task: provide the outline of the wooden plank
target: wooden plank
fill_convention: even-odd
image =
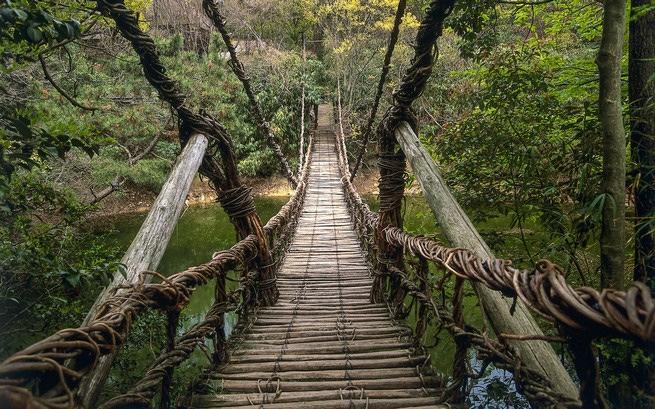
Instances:
[[[361,390],[334,390],[330,391],[292,392],[283,392],[279,397],[275,399],[275,403],[286,403],[319,401],[341,399],[359,399],[362,394]],[[253,393],[251,394],[225,394],[213,396],[204,395],[192,397],[193,401],[192,406],[213,405],[212,407],[221,407],[233,405],[248,406],[253,405],[249,402],[260,402],[262,397],[259,393]],[[435,389],[404,389],[402,390],[377,390],[365,391],[363,395],[371,399],[391,399],[406,398],[425,397],[426,393],[431,396],[435,396],[438,391]]]
[[[274,400],[274,402],[267,403],[263,406],[268,409],[282,409],[291,408],[295,409],[299,407],[306,408],[328,409],[333,408],[355,409],[359,408],[366,409],[379,409],[412,408],[417,404],[426,405],[421,407],[426,407],[432,409],[442,409],[451,408],[451,405],[439,405],[436,398],[418,395],[421,391],[414,396],[407,393],[390,393],[394,391],[366,391],[361,399],[360,396],[361,392],[357,390],[352,394],[348,394],[345,390],[341,394],[337,391],[295,392],[284,392],[278,397],[274,399],[271,394],[267,397],[269,401]],[[261,394],[237,394],[240,400],[221,400],[217,398],[209,399],[207,397],[195,398],[193,402],[194,407],[205,408],[219,407],[224,408],[237,408],[259,404],[265,396]],[[437,390],[431,389],[429,393],[435,394]],[[391,396],[386,398],[376,396]],[[221,395],[225,396],[235,396],[233,395]]]
[[[266,403],[263,407],[298,408],[322,407],[402,408],[416,406],[434,405],[442,384],[441,378],[418,373],[427,357],[412,355],[410,340],[411,330],[391,319],[387,305],[369,303],[372,280],[346,205],[335,147],[336,140],[329,114],[323,105],[319,112],[319,128],[314,138],[307,193],[293,240],[278,273],[277,286],[281,295],[276,305],[260,309],[253,324],[233,346],[229,362],[211,377],[214,389],[223,393],[194,396],[191,401],[191,407],[222,407],[258,405],[262,398],[259,389],[265,387],[267,380],[280,379],[281,395],[272,403]],[[349,400],[352,387],[359,393],[364,387],[369,400]]]
[[[396,137],[402,148],[421,187],[425,197],[443,232],[454,246],[467,248],[482,259],[492,259],[493,254],[448,188],[442,177],[437,165],[422,145],[408,123],[402,121],[395,133]],[[503,296],[498,292],[491,290],[482,284],[473,283],[487,318],[496,333],[539,335],[543,333],[525,305],[518,299],[514,315],[510,311],[513,300]],[[544,341],[509,341],[517,350],[520,357],[526,366],[536,371],[551,381],[555,391],[569,398],[578,399],[578,390],[551,345]]]
[[[98,297],[84,321],[85,325],[96,315],[100,306],[107,300],[111,289],[117,286],[134,284],[138,282],[141,272],[156,270],[159,264],[174,231],[178,220],[185,206],[185,202],[192,183],[201,164],[208,145],[208,140],[204,135],[196,134],[191,137],[179,156],[161,190],[133,241],[121,261],[126,267],[126,276],[116,273],[112,282]],[[116,354],[112,353],[101,357],[92,373],[85,377],[79,388],[78,394],[82,407],[89,408],[93,406],[105,382]],[[146,281],[152,277],[146,276]]]
[[[292,362],[283,362],[279,363],[281,373],[292,371],[310,371],[343,369],[348,365],[353,369],[384,369],[406,367],[414,368],[425,361],[425,356],[413,357],[389,358],[354,360],[349,362],[345,359]],[[275,361],[271,361],[264,363],[242,364],[233,364],[229,365],[222,370],[222,373],[239,373],[261,371],[272,372],[275,365]]]
[[[353,381],[354,386],[368,390],[411,389],[434,386],[441,384],[441,377],[425,376],[422,379],[417,376],[387,379],[362,379]],[[282,391],[306,391],[335,390],[346,388],[349,383],[347,379],[336,381],[287,381],[283,380],[279,383]],[[219,380],[216,385],[219,390],[230,392],[254,392],[258,390],[258,382],[261,387],[263,382],[248,380]],[[264,379],[264,385],[267,379]]]

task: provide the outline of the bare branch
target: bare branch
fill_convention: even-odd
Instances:
[[[109,186],[108,186],[98,193],[96,193],[90,188],[91,192],[94,197],[88,204],[90,205],[94,205],[121,188],[123,184],[127,181],[127,178],[121,175],[117,175],[112,181]],[[143,151],[135,156],[124,146],[119,144],[119,146],[127,152],[128,158],[128,165],[133,166],[153,151],[163,134],[159,133],[154,137]]]
[[[350,177],[351,183],[356,176],[357,172],[360,167],[367,148],[373,124],[375,120],[386,80],[390,67],[391,59],[398,39],[400,27],[405,12],[406,4],[406,0],[399,0],[395,16],[394,25],[390,37],[388,47],[385,54],[382,70],[377,87],[376,93],[371,111],[363,133],[363,141]]]
[[[48,81],[58,92],[61,95],[73,105],[81,109],[89,111],[94,111],[99,110],[99,108],[87,106],[81,103],[76,100],[71,96],[59,85],[56,82],[50,73],[43,53],[38,55],[38,56],[42,69],[44,73],[45,77]]]
[[[290,165],[288,160],[283,153],[281,148],[269,124],[265,119],[260,105],[255,96],[244,67],[238,57],[230,35],[227,30],[224,18],[214,0],[203,0],[203,7],[207,16],[208,16],[220,33],[227,48],[230,55],[230,65],[234,73],[242,84],[245,92],[248,97],[258,130],[266,139],[268,145],[273,151],[280,163],[281,168],[289,182],[295,188],[297,185],[297,180]]]

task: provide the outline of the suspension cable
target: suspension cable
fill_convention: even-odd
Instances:
[[[227,29],[225,18],[220,12],[218,4],[213,0],[203,0],[203,8],[207,16],[212,22],[219,32],[228,50],[230,57],[230,66],[235,75],[242,84],[251,106],[251,110],[255,118],[256,126],[261,135],[266,138],[266,143],[273,152],[279,161],[281,170],[285,175],[292,187],[295,189],[298,183],[297,179],[292,170],[288,160],[284,154],[280,145],[268,122],[266,120],[262,108],[255,95],[249,78],[242,63],[238,58],[236,48]]]
[[[351,183],[356,176],[357,172],[360,167],[368,145],[373,124],[375,120],[382,95],[390,67],[391,60],[399,35],[400,26],[405,13],[406,5],[406,0],[399,0],[397,8],[393,27],[384,59],[384,61],[373,104],[368,120],[366,124],[363,136],[363,141],[350,177]]]

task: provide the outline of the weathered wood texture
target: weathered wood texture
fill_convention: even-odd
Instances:
[[[307,194],[295,236],[278,275],[277,284],[281,295],[276,305],[258,310],[256,321],[231,350],[229,363],[212,375],[212,382],[220,393],[193,396],[189,404],[198,408],[233,407],[300,408],[381,408],[442,407],[437,404],[438,390],[441,386],[439,378],[417,373],[427,358],[412,356],[410,349],[410,330],[390,318],[386,305],[368,302],[372,281],[346,206],[338,167],[330,107],[321,105],[317,134],[310,164],[310,175]]]
[[[396,131],[396,136],[419,182],[428,203],[445,235],[454,246],[466,248],[483,259],[493,258],[492,252],[477,231],[446,185],[436,164],[422,145],[408,123],[402,122]],[[514,301],[503,296],[498,292],[489,289],[481,284],[473,284],[477,293],[486,316],[497,334],[512,334],[543,335],[542,331],[529,312],[527,307],[518,299],[515,312],[511,314],[510,309]],[[552,381],[555,391],[572,398],[578,398],[578,392],[576,387],[550,344],[543,341],[511,342],[518,352],[520,357],[526,366],[539,372]]]
[[[194,178],[201,164],[208,145],[208,139],[203,135],[196,134],[190,138],[176,162],[139,231],[121,261],[126,267],[126,276],[116,273],[113,282],[99,295],[85,320],[85,324],[97,314],[99,308],[105,303],[113,287],[136,284],[144,271],[153,271],[158,267],[181,214],[185,206],[185,201]],[[80,387],[78,394],[80,405],[86,408],[95,407],[95,403],[109,373],[115,354],[107,354],[100,359],[92,375],[87,377]],[[151,276],[145,275],[147,281]]]

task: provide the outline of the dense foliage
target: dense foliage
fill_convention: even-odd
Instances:
[[[556,259],[570,271],[575,271],[580,283],[597,283],[595,251],[580,251],[595,246],[594,234],[598,226],[603,197],[599,191],[601,163],[601,137],[598,120],[593,41],[599,34],[588,15],[575,30],[561,23],[568,18],[579,18],[578,7],[559,9],[554,13],[531,12],[543,19],[535,23],[528,10],[497,9],[493,27],[479,28],[483,33],[472,40],[466,31],[471,25],[462,14],[456,14],[452,24],[455,31],[463,30],[463,39],[454,44],[463,55],[472,56],[464,69],[452,70],[452,60],[442,59],[437,68],[440,75],[425,97],[425,111],[431,114],[425,132],[435,155],[444,166],[450,182],[455,187],[459,197],[469,208],[483,210],[477,214],[486,218],[485,209],[490,208],[512,217],[512,227],[517,227],[524,242],[524,253],[532,263],[543,257]],[[526,243],[525,222],[537,222],[552,234],[546,243]],[[506,38],[488,37],[485,32],[503,32]],[[587,5],[585,9],[599,14],[599,6]],[[474,56],[471,51],[476,45],[479,49]]]
[[[2,58],[0,107],[0,333],[4,339],[17,326],[40,335],[80,321],[104,282],[122,269],[116,249],[107,246],[106,241],[89,227],[94,213],[112,212],[95,196],[112,185],[119,187],[113,195],[119,198],[130,191],[130,197],[147,198],[159,190],[179,150],[176,119],[143,78],[138,59],[129,45],[113,31],[111,23],[93,12],[94,3],[82,1],[56,5],[47,1],[5,1],[0,10],[0,53]],[[247,177],[269,177],[279,168],[263,139],[257,134],[242,87],[230,70],[221,38],[212,33],[202,50],[189,46],[187,39],[175,29],[156,29],[158,21],[151,14],[152,1],[134,1],[126,3],[139,14],[143,28],[151,30],[168,71],[188,94],[191,106],[209,111],[228,128],[236,146],[240,172]],[[308,108],[322,97],[323,64],[310,56],[304,63],[299,45],[294,48],[281,51],[266,45],[247,51],[242,57],[252,75],[254,88],[265,114],[287,154],[297,163],[301,87],[304,81]],[[30,336],[2,345],[2,356],[29,342]],[[275,58],[260,58],[272,52]]]
[[[118,252],[89,227],[97,214],[116,212],[116,201],[148,201],[159,190],[179,150],[177,119],[143,77],[137,56],[108,19],[100,16],[93,1],[0,0],[0,338],[5,338],[19,328],[38,337],[59,327],[78,324],[103,283],[122,270]],[[428,88],[414,106],[420,125],[420,137],[440,166],[450,187],[475,221],[495,227],[482,232],[498,256],[512,258],[518,266],[532,265],[541,258],[553,259],[566,270],[570,283],[600,287],[602,266],[599,242],[604,211],[613,198],[603,190],[604,130],[599,115],[599,72],[596,63],[603,33],[603,3],[591,0],[543,1],[459,0],[448,21]],[[300,96],[305,94],[307,107],[341,97],[351,155],[361,148],[361,134],[369,112],[397,6],[397,0],[234,0],[222,2],[240,55],[267,120],[291,163],[297,166],[301,115],[309,127],[312,109],[300,112]],[[168,73],[179,83],[193,109],[207,111],[225,125],[234,140],[240,174],[250,178],[270,178],[280,165],[257,131],[241,84],[233,75],[222,39],[210,27],[197,0],[126,0],[142,27],[153,37]],[[633,395],[635,405],[647,405],[640,380],[652,375],[652,357],[634,351],[629,343],[600,344],[604,387],[618,392],[610,397]],[[413,52],[412,44],[426,0],[409,1],[377,119],[381,118]],[[140,371],[139,362],[128,357],[155,331],[161,331],[161,317],[152,315],[139,324],[117,366],[125,372]],[[629,161],[626,189],[629,215],[644,170],[634,154]],[[642,2],[631,11],[631,22],[655,12],[655,3]],[[634,241],[626,240],[625,246],[627,281],[633,278]],[[0,346],[0,358],[31,341],[29,335]],[[624,75],[623,103],[626,135],[631,130],[627,80]],[[362,177],[375,178],[374,152],[370,148]],[[638,222],[654,236],[652,213]],[[111,380],[110,387],[123,390],[130,380]],[[627,73],[628,60],[626,52],[621,67]]]

